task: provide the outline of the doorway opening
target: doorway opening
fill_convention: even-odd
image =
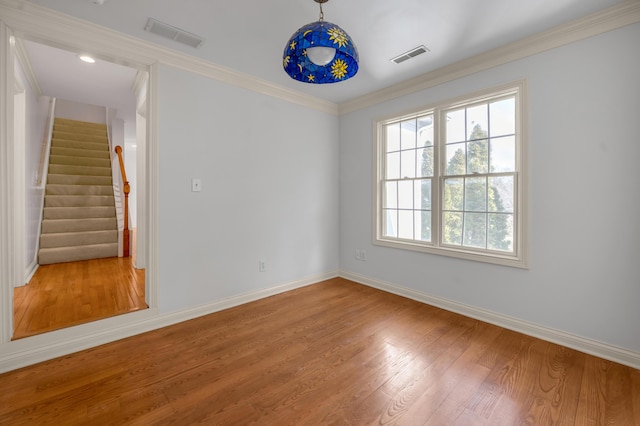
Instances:
[[[146,121],[139,119],[141,105],[146,106],[148,74],[146,67],[133,67],[99,59],[93,64],[82,64],[74,52],[27,40],[14,39],[15,49],[12,53],[17,87],[13,109],[14,197],[18,207],[14,211],[15,251],[13,261],[12,340],[148,308],[148,295],[144,268],[146,264],[145,214],[146,174]],[[104,122],[110,129],[111,152],[117,143],[123,147],[128,179],[135,190],[129,200],[133,208],[129,220],[132,226],[132,258],[112,257],[38,265],[44,194],[48,191],[46,177],[41,184],[42,170],[48,162],[41,156],[51,148],[41,149],[48,140],[43,110],[50,99],[63,100],[65,107],[54,111],[54,117],[91,122]],[[56,154],[75,161],[74,149]],[[94,114],[100,110],[105,111],[102,118]],[[24,129],[21,142],[19,130]]]

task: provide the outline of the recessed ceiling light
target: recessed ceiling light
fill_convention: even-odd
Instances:
[[[83,62],[90,63],[95,63],[95,59],[92,57],[88,55],[79,55],[79,59],[83,61]]]

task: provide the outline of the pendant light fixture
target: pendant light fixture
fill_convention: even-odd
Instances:
[[[320,10],[319,20],[304,26],[294,33],[285,47],[283,57],[283,68],[291,78],[307,83],[316,84],[333,83],[346,80],[354,76],[358,70],[358,52],[350,36],[338,26],[324,20],[322,5],[329,0],[313,0],[319,4]]]

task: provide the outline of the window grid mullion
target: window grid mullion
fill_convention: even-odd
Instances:
[[[415,185],[416,179],[412,179],[412,207],[413,205],[412,214],[412,231],[413,239],[416,240],[416,227],[415,214],[416,210],[415,199],[416,194],[415,193]],[[415,166],[415,160],[414,162],[414,168]]]
[[[461,238],[460,245],[464,247],[464,241],[466,218],[466,177],[463,178],[462,191],[462,221]]]
[[[491,147],[492,134],[491,123],[491,111],[490,113],[491,106],[490,102],[487,102],[487,148],[488,152],[487,157],[488,155],[487,166],[487,172],[490,173],[492,164]],[[488,188],[487,191],[488,193]],[[487,206],[488,208],[488,203]]]
[[[395,202],[396,209],[395,213],[396,217],[396,238],[400,238],[400,213],[399,215],[400,209],[400,194],[399,181],[395,181],[396,191],[396,204]]]
[[[469,140],[468,135],[469,135],[467,126],[468,120],[468,108],[464,108],[464,138],[465,166],[465,175],[469,174],[468,165],[469,157],[468,146]],[[464,203],[463,205],[463,211],[464,209]],[[463,219],[463,223],[464,225],[464,221]]]
[[[483,248],[487,249],[488,247],[489,235],[489,223],[488,219],[489,209],[489,195],[488,176],[485,176],[485,207],[484,211],[485,217],[485,247]]]
[[[441,127],[441,116],[443,113],[440,108],[433,111],[434,136],[433,173],[431,198],[432,202],[431,209],[432,243],[436,247],[440,247],[442,239],[442,210],[441,208],[443,195],[442,169],[441,165],[443,154],[442,143],[444,130]]]
[[[395,198],[396,233],[398,241],[411,238],[418,243],[423,236],[422,229],[426,224],[417,214],[425,208],[423,197],[424,186],[421,182],[430,181],[431,242],[427,245],[433,248],[441,247],[447,251],[475,253],[505,258],[513,256],[518,261],[520,231],[518,212],[522,204],[518,174],[522,167],[521,148],[521,123],[518,87],[514,88],[505,88],[499,93],[482,98],[478,96],[468,102],[450,103],[443,108],[435,108],[398,119],[382,122],[382,130],[387,125],[399,123],[398,130],[400,139],[397,151],[398,158],[387,165],[386,139],[381,138],[385,143],[382,172],[381,182],[395,182],[396,193]],[[511,104],[512,112],[515,107],[515,131],[513,135],[499,134],[499,136],[515,136],[515,171],[491,173],[494,164],[497,160],[498,168],[502,168],[504,144],[500,144],[495,158],[492,154],[492,131],[496,124],[500,130],[505,126],[500,122],[492,123],[492,116],[501,119],[505,111],[501,105],[492,111],[491,104],[507,98],[515,98],[515,105]],[[451,210],[451,213],[461,213],[461,224],[450,223],[455,227],[460,226],[460,248],[453,244],[443,244],[445,233],[445,205],[446,179],[459,179],[462,185],[462,195],[453,187],[450,201],[461,200],[462,205],[460,211]],[[418,147],[419,134],[418,130],[418,117],[426,116],[433,113],[433,145],[431,153],[433,174],[428,178],[422,174],[424,160]],[[464,136],[460,142],[464,142],[464,174],[447,176],[448,148],[455,151],[461,148],[447,146],[448,127],[454,132],[452,138],[464,128]],[[473,147],[474,159],[470,159],[470,128],[475,126],[477,120],[470,122],[471,107],[486,104],[486,109],[478,119],[484,133],[486,128],[486,146]],[[513,188],[509,193],[512,206],[498,204],[510,210],[497,210],[496,206],[490,208],[490,200],[498,201],[503,198],[505,189],[499,181],[495,181],[497,186],[496,192],[492,197],[488,181],[501,176],[508,176],[513,178]],[[482,222],[467,222],[471,213],[482,213],[484,217],[484,246],[478,245],[477,232],[473,232],[471,243],[478,247],[465,247],[465,230],[475,230],[475,224],[482,227]],[[491,234],[489,215],[490,210],[510,218],[511,236],[505,237],[502,223],[503,219],[498,219],[499,234]],[[480,196],[484,198],[485,206],[484,211],[467,211],[467,198],[476,206]],[[481,178],[484,182],[484,193],[475,185],[468,191],[467,184],[471,178]],[[411,181],[411,191],[412,201],[400,208],[400,199],[408,201],[409,188],[404,188],[401,196],[400,189],[400,181],[409,181],[401,186],[406,187]],[[387,171],[390,164],[400,168],[398,178],[387,179]],[[470,173],[472,165],[479,161],[483,162],[482,169],[486,166],[487,173]],[[406,228],[411,221],[413,229],[412,235],[402,230],[404,238],[400,238],[401,219]],[[412,136],[412,145],[408,147],[408,140],[403,141],[402,122],[409,122],[406,127],[406,136]],[[508,253],[502,255],[504,248],[494,244],[502,244],[503,238],[510,238]],[[451,164],[454,170],[461,168],[461,158],[455,158]],[[400,215],[400,210],[412,213],[411,220],[406,214]],[[456,112],[451,117],[451,122],[447,120],[448,112]],[[499,239],[497,243],[490,240],[490,234]],[[386,191],[388,183],[382,183],[381,190]],[[409,168],[415,170],[410,178],[410,174]],[[494,250],[489,249],[490,245],[498,248]],[[383,198],[383,207],[388,205]],[[407,161],[412,162],[404,167]],[[407,158],[403,158],[403,152]]]

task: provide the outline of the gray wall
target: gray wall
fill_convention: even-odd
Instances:
[[[607,33],[342,116],[340,123],[340,267],[344,271],[476,307],[631,350],[640,352],[640,220],[640,166],[640,78],[640,25],[636,24]],[[528,82],[529,103],[530,231],[530,269],[524,270],[376,246],[372,245],[372,205],[373,123],[375,119],[525,78]],[[366,249],[368,259],[365,263],[354,260],[354,249]]]
[[[55,116],[57,118],[62,118],[104,124],[106,123],[106,108],[102,106],[93,105],[85,103],[67,100],[58,97],[56,101]]]
[[[338,118],[167,66],[159,68],[159,153],[160,157],[159,208],[159,307],[162,312],[171,312],[319,275],[338,271]],[[191,178],[201,178],[202,192],[191,192]],[[268,270],[259,273],[258,260],[266,261]]]

